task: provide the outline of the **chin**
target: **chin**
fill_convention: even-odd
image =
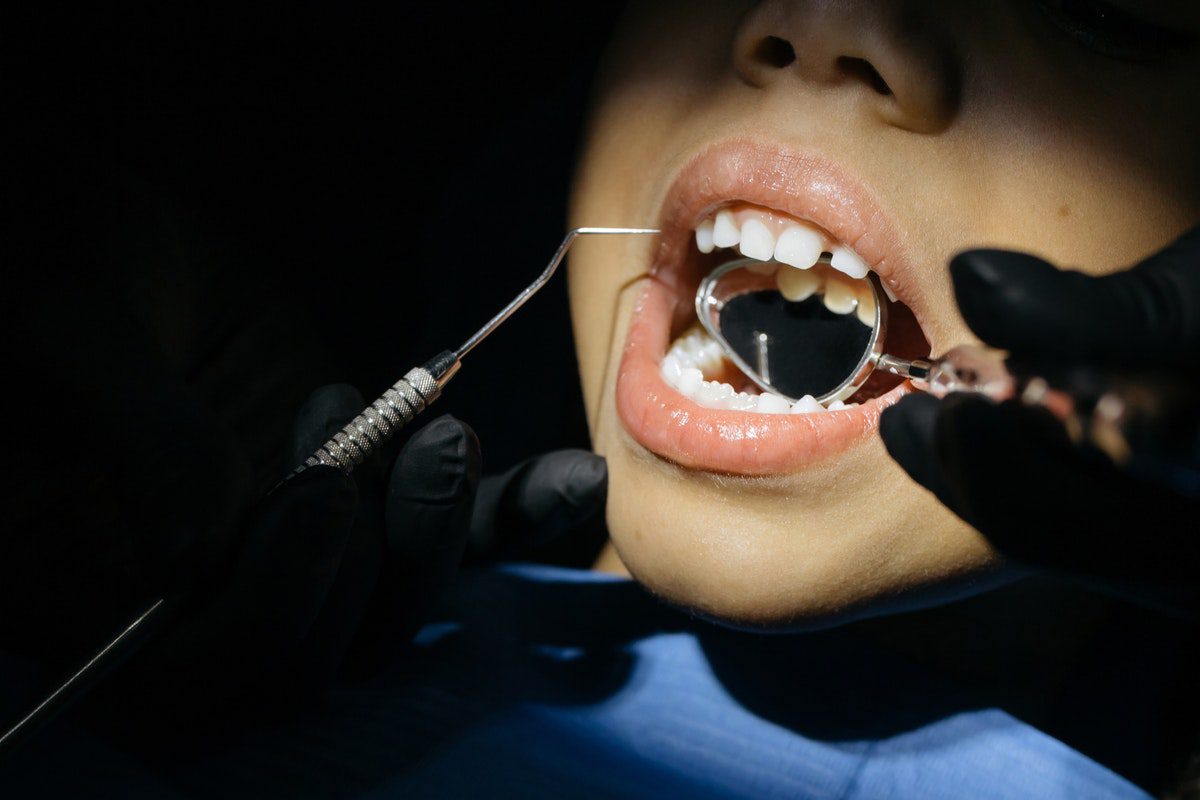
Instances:
[[[851,448],[801,472],[779,475],[743,476],[709,472],[672,463],[646,449],[626,433],[606,449],[610,478],[608,521],[612,543],[629,573],[658,597],[713,621],[745,629],[812,630],[866,617],[935,605],[992,588],[1013,578],[979,535],[943,508],[892,465],[880,445]]]

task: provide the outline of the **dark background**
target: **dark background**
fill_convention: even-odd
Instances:
[[[253,491],[262,493],[290,469],[283,446],[293,417],[311,391],[330,382],[351,383],[371,401],[414,365],[462,342],[542,270],[564,234],[568,189],[596,64],[620,10],[614,4],[393,4],[291,3],[274,5],[161,4],[26,8],[5,20],[5,118],[12,140],[0,160],[13,213],[4,257],[8,448],[19,465],[7,486],[6,535],[0,537],[0,638],[18,661],[0,693],[0,720],[5,722],[175,581],[175,576],[141,572],[127,555],[173,526],[205,527],[212,488],[232,483],[225,464],[201,461],[208,439],[232,440],[249,465]],[[561,275],[473,355],[436,410],[465,419],[480,435],[485,473],[499,471],[534,453],[589,445]],[[178,474],[149,474],[154,463],[178,464]]]
[[[343,380],[372,399],[414,364],[463,340],[541,270],[564,230],[568,186],[596,61],[617,15],[614,4],[391,4],[383,8],[301,2],[271,8],[149,7],[43,12],[17,40],[19,167],[31,167],[43,195],[34,223],[45,224],[55,244],[103,261],[92,275],[114,273],[124,295],[136,294],[149,329],[170,329],[186,314],[202,321],[165,335],[185,372],[199,359],[237,361],[205,395],[222,408],[244,391],[257,366],[265,373],[287,371],[270,398],[226,413],[235,428],[267,427],[273,440],[309,391],[321,383]],[[470,360],[439,408],[467,420],[481,435],[486,470],[501,469],[528,454],[587,443],[569,326],[565,283],[560,277]],[[261,313],[264,306],[281,320],[272,337],[225,331],[215,340],[208,316]],[[302,320],[306,331],[283,333],[292,320]]]

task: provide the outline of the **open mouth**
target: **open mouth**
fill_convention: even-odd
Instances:
[[[718,266],[736,258],[752,259],[745,269],[760,286],[778,293],[776,307],[820,301],[819,312],[840,331],[868,330],[875,317],[876,294],[869,282],[874,277],[883,289],[889,322],[885,346],[888,353],[903,357],[927,356],[929,347],[918,320],[920,311],[906,302],[914,277],[896,245],[897,238],[865,192],[826,162],[740,140],[708,150],[685,167],[669,191],[661,224],[663,238],[652,271],[632,318],[616,386],[618,414],[635,441],[661,457],[688,467],[735,474],[773,474],[795,470],[849,447],[874,433],[880,412],[910,389],[896,378],[877,370],[851,397],[821,401],[810,394],[789,399],[762,388],[732,362],[717,341],[697,324],[694,300],[700,280]],[[820,358],[837,345],[832,335],[799,352],[774,355],[787,361]]]

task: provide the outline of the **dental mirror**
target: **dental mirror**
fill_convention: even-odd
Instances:
[[[878,367],[905,378],[922,379],[930,362],[896,358],[883,352],[888,326],[887,298],[874,272],[857,281],[829,267],[830,257],[826,252],[810,270],[751,259],[738,259],[717,267],[700,283],[694,303],[699,321],[733,363],[762,390],[782,396],[791,403],[809,394],[823,404],[849,399]]]

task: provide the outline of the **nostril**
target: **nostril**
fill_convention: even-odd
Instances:
[[[860,80],[870,86],[880,95],[889,96],[893,94],[892,90],[884,78],[869,61],[860,58],[845,56],[841,56],[836,59],[837,68],[846,76]]]
[[[768,36],[761,40],[755,50],[755,58],[763,63],[776,68],[785,68],[796,61],[796,55],[792,44],[786,40],[775,36]]]

